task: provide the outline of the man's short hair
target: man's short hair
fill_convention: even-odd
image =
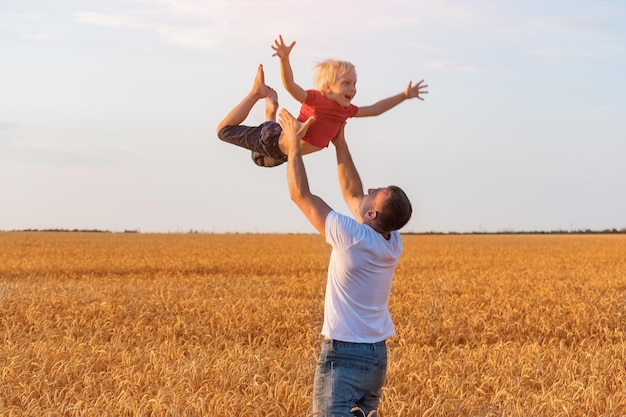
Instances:
[[[412,213],[412,206],[408,197],[400,187],[392,185],[387,187],[391,191],[381,211],[377,215],[378,223],[381,228],[387,232],[389,232],[400,229],[407,224],[411,217]]]

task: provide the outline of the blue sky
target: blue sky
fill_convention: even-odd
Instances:
[[[404,232],[605,229],[626,227],[626,12],[623,1],[425,1],[415,0],[353,1],[126,0],[24,1],[0,2],[0,194],[0,230],[43,228],[138,230],[144,232],[314,232],[288,197],[285,166],[265,170],[254,165],[247,151],[217,140],[215,126],[249,89],[258,63],[264,64],[267,82],[278,91],[281,105],[296,113],[299,106],[281,86],[278,61],[270,47],[278,34],[297,42],[291,56],[296,81],[304,88],[313,88],[313,64],[326,58],[341,58],[355,63],[359,80],[355,105],[367,105],[402,91],[409,81],[427,80],[429,93],[425,101],[409,100],[379,117],[350,119],[345,133],[366,188],[395,184],[403,187],[413,201],[414,215]],[[340,212],[348,212],[338,190],[333,146],[305,158],[312,190]],[[261,102],[247,120],[252,125],[263,121]]]

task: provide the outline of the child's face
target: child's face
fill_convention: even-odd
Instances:
[[[324,93],[325,97],[334,101],[343,107],[347,107],[349,106],[357,91],[356,86],[357,79],[355,71],[350,71],[338,75],[333,84],[329,85]]]

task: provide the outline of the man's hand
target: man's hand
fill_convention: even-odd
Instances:
[[[278,120],[287,141],[290,152],[289,153],[290,155],[293,148],[300,150],[300,140],[306,133],[310,124],[315,120],[312,116],[303,123],[301,123],[291,115],[288,110],[283,108],[280,112]]]
[[[285,59],[288,58],[290,53],[296,43],[294,40],[288,47],[284,42],[282,35],[279,35],[279,40],[275,40],[275,45],[271,46],[275,53],[271,56],[277,56],[281,59]]]
[[[406,98],[417,98],[423,101],[424,99],[419,94],[428,94],[427,90],[428,86],[427,84],[423,84],[425,80],[421,80],[414,87],[410,81],[404,93]]]
[[[333,144],[335,145],[335,147],[344,145],[345,143],[345,138],[344,129],[346,124],[345,121],[336,135],[332,140]]]

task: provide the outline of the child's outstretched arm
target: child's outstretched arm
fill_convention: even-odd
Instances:
[[[428,93],[427,89],[429,85],[425,84],[423,79],[414,86],[410,81],[404,92],[394,96],[381,100],[370,106],[360,106],[355,117],[366,117],[379,115],[396,106],[407,99],[413,98],[417,98],[421,100],[425,100],[419,95]]]
[[[282,35],[279,35],[279,39],[275,40],[275,44],[271,48],[276,52],[271,56],[278,56],[280,59],[280,65],[282,81],[285,88],[291,95],[296,100],[301,103],[305,101],[308,93],[294,81],[293,73],[289,59],[289,55],[296,42],[294,40],[288,47],[283,40]]]

